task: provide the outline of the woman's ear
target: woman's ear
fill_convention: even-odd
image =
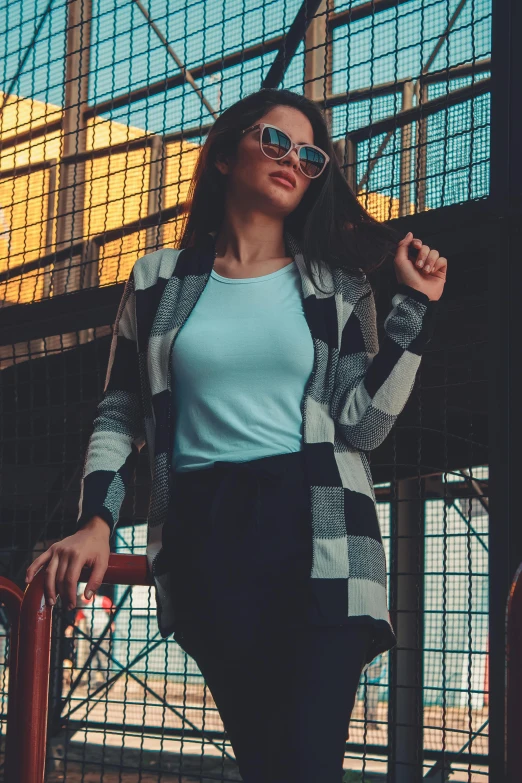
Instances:
[[[216,157],[215,164],[214,164],[221,174],[226,175],[229,171],[229,165],[228,160],[223,153],[219,153]]]

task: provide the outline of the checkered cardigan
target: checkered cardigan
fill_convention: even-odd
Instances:
[[[400,283],[392,300],[393,306],[384,323],[385,336],[379,347],[373,291],[365,275],[356,276],[339,269],[321,269],[320,291],[308,275],[299,243],[287,230],[284,239],[301,275],[304,312],[314,344],[314,364],[302,399],[303,447],[310,492],[313,533],[313,563],[310,575],[311,600],[310,619],[317,624],[370,623],[374,632],[364,671],[375,656],[397,644],[387,607],[386,563],[367,452],[379,446],[386,437],[410,396],[423,350],[432,334],[436,302],[412,287]],[[173,442],[171,376],[172,344],[207,284],[214,261],[214,233],[207,234],[195,247],[180,249],[165,248],[139,258],[131,271],[116,317],[104,391],[87,448],[80,492],[78,528],[96,514],[107,521],[113,534],[138,451],[147,443],[152,480],[148,520],[147,555],[156,590],[157,622],[163,639],[176,630],[169,588],[169,568],[162,546],[162,529],[166,519],[171,485],[169,471]]]

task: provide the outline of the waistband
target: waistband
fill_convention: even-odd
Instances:
[[[270,476],[282,475],[288,470],[298,465],[304,466],[304,450],[293,452],[287,452],[258,458],[246,461],[224,461],[218,460],[208,467],[178,472],[171,469],[171,475],[175,481],[178,476],[182,480],[196,480],[207,475],[217,474],[222,475],[227,472],[246,473],[264,473]]]
[[[294,452],[287,452],[240,462],[226,461],[216,461],[209,467],[195,470],[178,472],[171,470],[171,485],[175,493],[176,482],[199,482],[207,480],[211,482],[218,481],[211,508],[211,529],[215,524],[218,505],[222,497],[228,492],[234,492],[234,482],[248,480],[252,482],[252,489],[256,495],[256,522],[259,531],[261,518],[261,494],[264,486],[268,483],[280,482],[287,473],[292,470],[304,470],[304,450]]]

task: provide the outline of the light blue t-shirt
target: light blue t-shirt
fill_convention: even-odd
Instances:
[[[172,384],[175,422],[175,433],[172,463],[175,472],[209,467],[216,460],[241,462],[275,454],[302,450],[302,424],[301,405],[305,387],[313,366],[314,353],[312,337],[304,315],[300,273],[293,261],[275,272],[252,278],[233,279],[221,276],[213,269],[202,293],[174,342],[172,357]]]

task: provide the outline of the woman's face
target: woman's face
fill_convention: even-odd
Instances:
[[[229,205],[235,203],[241,204],[241,210],[251,208],[282,219],[295,210],[312,181],[300,169],[297,152],[294,148],[286,157],[280,160],[271,160],[261,151],[259,141],[259,128],[244,134],[239,142],[235,158],[228,163],[218,161],[216,165],[227,177],[227,198]],[[265,122],[276,126],[287,133],[295,143],[314,143],[313,128],[307,117],[299,111],[291,107],[283,106],[275,106],[255,123]],[[296,186],[291,187],[273,175],[282,170],[292,174]]]

